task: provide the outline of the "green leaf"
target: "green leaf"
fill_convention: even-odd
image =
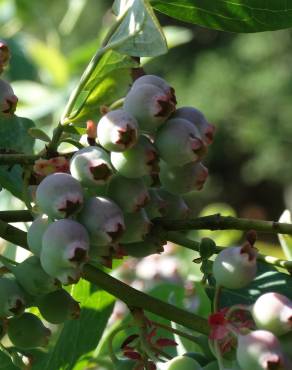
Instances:
[[[77,301],[81,302],[81,314],[79,319],[66,322],[56,344],[47,355],[44,362],[39,365],[35,370],[50,370],[55,369],[62,370],[69,369],[80,370],[86,367],[80,364],[87,363],[88,359],[95,349],[102,335],[107,323],[109,317],[112,311],[114,302],[114,297],[105,292],[100,290],[92,291],[90,283],[82,279],[79,283],[73,286],[70,293]]]
[[[292,261],[292,235],[278,234],[279,240],[283,251],[287,259]],[[281,216],[279,220],[279,222],[287,223],[291,223],[291,213],[289,210],[285,210]]]
[[[275,291],[279,293],[284,295],[292,300],[292,278],[290,275],[286,274],[280,272],[272,266],[264,263],[258,262],[258,272],[256,277],[253,282],[243,289],[231,290],[227,289],[223,289],[220,298],[220,307],[229,307],[235,304],[243,304],[250,305],[263,293]],[[214,287],[208,294],[214,295]]]
[[[6,153],[10,151],[27,154],[33,154],[34,139],[29,135],[28,130],[32,128],[34,125],[33,121],[23,117],[19,117],[15,115],[7,117],[3,115],[0,115],[0,152]],[[0,166],[0,185],[9,191],[15,196],[22,199],[23,193],[23,186],[22,169],[19,165],[11,166]]]
[[[166,40],[161,27],[148,1],[149,0],[130,0],[126,1],[118,0],[113,4],[113,10],[118,17],[122,19],[121,23],[108,42],[109,46],[119,51],[128,55],[141,57],[142,56],[157,56],[166,53],[168,49]]]
[[[65,125],[63,129],[63,131],[71,135],[74,135],[81,136],[85,134],[86,134],[86,128],[84,127],[80,127],[76,125]]]
[[[14,366],[10,358],[10,357],[5,354],[0,349],[0,369],[3,370],[20,370],[15,366]]]
[[[34,153],[33,152],[34,139],[29,135],[28,130],[32,127],[34,127],[34,123],[30,119],[19,117],[15,115],[7,116],[0,114],[0,150],[12,150],[21,153],[30,154]]]
[[[152,0],[151,5],[157,10],[169,16],[183,21],[192,23],[214,29],[235,32],[256,32],[282,29],[292,27],[292,7],[290,2],[285,0],[275,0],[273,1],[259,0],[166,0]]]
[[[29,133],[33,138],[41,140],[45,142],[49,142],[50,141],[50,137],[43,131],[37,128],[33,127],[28,130]]]
[[[20,199],[24,198],[23,197],[23,178],[22,176],[23,172],[21,166],[17,165],[16,165],[11,168],[8,166],[0,166],[0,183],[2,187],[6,189],[16,197]]]
[[[109,105],[123,96],[131,82],[130,69],[133,68],[138,67],[138,63],[136,62],[130,57],[111,50],[109,50],[101,58],[88,81],[78,97],[78,98],[68,119],[74,123],[86,122],[87,119],[97,120],[100,115],[100,106],[105,105]]]

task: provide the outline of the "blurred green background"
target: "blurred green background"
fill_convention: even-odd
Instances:
[[[291,63],[292,30],[251,34],[233,34],[215,31],[175,21],[164,16],[158,15],[163,26],[167,26],[166,31],[171,48],[168,54],[152,60],[144,60],[146,73],[158,74],[167,79],[176,90],[179,106],[192,105],[202,110],[210,122],[214,123],[217,129],[214,143],[210,148],[205,162],[210,172],[210,178],[203,192],[191,198],[199,213],[202,208],[211,203],[224,202],[233,207],[238,216],[278,220],[285,207],[292,209],[292,167],[291,152],[292,144],[291,105],[292,85]],[[0,0],[0,37],[8,42],[12,50],[11,65],[3,76],[11,82],[20,101],[17,113],[33,119],[49,133],[56,124],[68,97],[80,75],[99,44],[104,32],[111,21],[110,0]]]

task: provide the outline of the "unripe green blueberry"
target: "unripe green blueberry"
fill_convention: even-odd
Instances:
[[[208,336],[203,334],[199,334],[198,336],[197,334],[197,342],[206,358],[210,360],[208,361],[212,361],[216,359],[213,352],[211,350],[209,344],[209,340]]]
[[[136,144],[138,136],[138,124],[136,120],[130,113],[125,111],[121,109],[110,111],[103,116],[98,123],[97,128],[97,135],[99,143],[108,151],[121,152],[126,150],[130,148]]]
[[[157,189],[151,188],[153,189],[149,189],[150,200],[148,204],[146,205],[145,209],[148,216],[150,220],[159,217],[161,217],[166,213],[167,209],[167,202],[161,197],[159,193],[159,189]]]
[[[30,256],[25,260],[21,263],[12,268],[12,272],[16,278],[19,285],[28,293],[33,296],[41,295],[55,290],[59,288],[61,284],[57,279],[50,276],[44,271],[41,265],[38,257],[34,256]]]
[[[112,164],[119,174],[125,177],[130,178],[139,178],[148,175],[159,174],[158,153],[156,149],[149,139],[145,136],[141,135],[138,140],[135,146],[123,152],[111,152],[111,160]]]
[[[171,360],[167,362],[165,366],[165,370],[202,370],[202,369],[198,362],[194,359],[186,356],[176,356]]]
[[[120,239],[124,231],[125,227],[124,219],[122,211],[116,203],[110,199],[105,197],[90,197],[85,201],[84,206],[78,217],[79,222],[86,228],[89,234],[91,247],[90,248],[90,254],[91,258],[98,256],[107,256],[109,253],[109,247]]]
[[[146,240],[144,241],[138,242],[125,244],[121,244],[122,248],[126,255],[128,255],[137,258],[141,258],[154,254],[158,254],[164,251],[163,250],[162,246],[166,243],[163,243],[155,242],[150,240]]]
[[[142,209],[137,212],[133,213],[124,213],[125,227],[125,231],[120,240],[121,243],[133,243],[143,241],[145,237],[150,231],[151,223],[144,209]]]
[[[161,183],[162,187],[171,193],[176,194],[185,194],[192,191],[202,189],[206,180],[208,176],[208,170],[202,163],[198,162],[194,162],[188,163],[182,166],[176,167],[172,167],[168,165],[162,160],[160,163],[160,172],[159,176]]]
[[[28,246],[31,252],[35,255],[39,257],[41,252],[42,242],[43,235],[47,228],[52,222],[51,218],[50,220],[46,215],[41,215],[34,220],[30,226],[27,233],[27,240]]]
[[[22,314],[25,308],[26,303],[24,293],[19,286],[14,278],[0,277],[0,318],[12,316]]]
[[[143,181],[140,179],[130,179],[120,176],[115,176],[111,181],[108,188],[108,196],[115,201],[124,212],[130,213],[135,212],[144,207],[149,202],[150,198],[147,188]]]
[[[180,118],[173,118],[164,123],[157,131],[154,143],[157,148],[162,159],[171,166],[181,166],[191,162],[198,161],[206,154],[207,148],[205,144],[203,143],[201,135],[197,128],[187,120]]]
[[[182,355],[185,356],[186,356],[191,358],[197,361],[201,366],[205,366],[209,361],[203,354],[196,352],[187,352]]]
[[[148,189],[149,188],[160,187],[161,185],[159,177],[159,174],[153,174],[151,175],[147,175],[142,177],[143,182],[144,182]],[[159,170],[160,172],[160,168],[159,166]]]
[[[44,269],[50,276],[55,277],[64,285],[69,285],[77,283],[81,277],[82,270],[83,264],[81,265],[77,265],[73,267],[68,267],[60,266],[54,263],[54,259],[52,258],[48,258],[47,261],[42,263],[42,265]]]
[[[89,236],[84,226],[75,221],[67,219],[62,219],[50,224],[43,236],[42,248],[40,258],[42,266],[46,273],[59,280],[64,284],[69,284],[70,282],[78,280],[80,276],[80,270],[85,262],[88,260],[89,246]]]
[[[248,285],[255,278],[257,270],[257,254],[256,249],[247,242],[240,247],[229,247],[221,251],[217,256],[213,264],[213,273],[217,283],[219,285],[229,289],[239,289],[244,287]]]
[[[213,142],[215,129],[214,125],[210,124],[205,117],[202,112],[201,112],[197,109],[193,107],[182,107],[178,109],[177,109],[173,115],[172,117],[177,118],[181,118],[185,119],[189,121],[195,126],[197,127],[201,134],[203,140],[206,145],[208,145],[212,143]]]
[[[46,213],[49,217],[58,219],[68,217],[75,214],[80,210],[83,203],[83,191],[80,183],[70,175],[65,173],[54,173],[44,178],[37,188],[36,195],[36,202],[42,212]]]
[[[15,112],[18,100],[10,84],[4,80],[0,79],[0,113],[9,115],[14,113]]]
[[[281,350],[279,341],[275,335],[268,331],[264,330],[257,330],[253,331],[246,335],[238,335],[238,341],[236,355],[238,364],[242,370],[278,370],[286,369],[284,356]]]
[[[162,125],[175,110],[175,104],[171,96],[170,96],[158,87],[150,84],[141,84],[131,89],[126,96],[124,103],[124,109],[136,118],[142,131],[146,133],[154,133],[158,127]]]
[[[29,349],[46,346],[48,344],[49,338],[51,334],[50,330],[44,326],[41,320],[36,316],[30,313],[26,312],[20,316],[9,319],[7,333],[9,338],[14,345],[19,348],[24,349]]]
[[[80,307],[78,303],[65,289],[60,289],[42,296],[37,299],[37,306],[41,314],[45,320],[51,323],[56,324],[60,324],[70,319],[78,319],[80,315]]]
[[[73,177],[79,181],[83,186],[88,187],[92,187],[101,186],[105,184],[109,181],[113,174],[113,170],[110,161],[109,155],[106,151],[99,147],[90,146],[77,151],[73,156],[70,162],[70,171]]]
[[[137,87],[142,85],[147,84],[153,85],[159,88],[167,94],[172,102],[175,104],[177,103],[174,90],[165,80],[158,76],[154,75],[143,75],[134,81],[132,88],[133,89]]]
[[[213,361],[203,367],[203,370],[220,370],[218,364],[218,362],[217,361]]]
[[[263,294],[257,299],[253,305],[251,310],[252,316],[255,322],[258,329],[262,329],[270,331],[274,334],[278,336],[285,334],[292,330],[292,303],[290,299],[278,293],[274,292],[270,292]]]
[[[158,189],[157,190],[159,195],[163,200],[165,203],[165,207],[163,215],[164,220],[165,219],[184,219],[188,217],[190,209],[189,208],[182,197],[179,195],[170,193],[162,188]]]

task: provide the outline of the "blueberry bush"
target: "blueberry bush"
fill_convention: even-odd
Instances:
[[[0,41],[0,133],[0,185],[24,206],[18,210],[12,208],[0,211],[0,237],[9,243],[0,255],[0,369],[65,370],[98,369],[169,370],[292,370],[292,316],[292,227],[289,211],[284,212],[280,222],[235,217],[232,212],[210,213],[199,216],[194,202],[198,193],[203,191],[209,172],[203,161],[212,150],[217,128],[200,109],[182,103],[172,83],[163,77],[147,73],[146,58],[155,58],[168,52],[166,37],[157,17],[158,13],[213,29],[236,33],[270,31],[292,27],[292,10],[286,1],[270,2],[262,0],[229,1],[159,0],[115,0],[111,9],[111,25],[106,29],[97,49],[63,107],[63,111],[55,122],[53,135],[38,127],[32,119],[17,116],[18,98],[5,75],[14,52],[5,40]],[[278,235],[285,259],[260,253],[257,243],[257,232]],[[231,246],[224,245],[211,233],[215,230],[230,230],[243,232],[242,241]],[[20,260],[7,252],[14,247],[17,253],[27,249],[26,257]],[[185,274],[178,273],[178,263],[182,256]]]

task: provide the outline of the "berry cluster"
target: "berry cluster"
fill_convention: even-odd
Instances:
[[[230,334],[237,337],[236,346],[236,359],[240,369],[245,370],[256,369],[260,370],[279,369],[292,369],[291,347],[292,331],[292,301],[283,295],[275,292],[267,292],[258,297],[254,304],[250,306],[233,306],[228,309],[223,309],[224,312],[215,313],[217,329],[213,333],[213,339],[218,342],[222,349],[229,337],[230,340]],[[251,241],[247,241],[240,247],[227,248],[220,252],[214,262],[213,267],[213,273],[218,285],[228,289],[239,289],[247,286],[255,279],[257,268],[256,258],[257,252]],[[232,312],[244,310],[250,314],[252,322],[241,320],[240,326],[232,320]],[[209,321],[214,323],[214,317]],[[218,318],[221,314],[221,317],[218,323]],[[224,331],[225,335],[221,335]]]
[[[76,282],[80,278],[83,264],[88,261],[104,262],[125,255],[144,256],[161,251],[163,241],[153,238],[151,232],[152,220],[159,217],[166,218],[183,218],[188,216],[188,208],[182,194],[201,189],[209,172],[200,162],[213,138],[214,127],[210,125],[201,113],[194,108],[186,107],[176,110],[176,100],[173,89],[162,79],[156,76],[146,75],[136,80],[125,98],[123,109],[118,109],[106,112],[98,123],[96,133],[97,143],[76,151],[70,160],[69,173],[53,173],[43,179],[36,190],[35,201],[40,215],[35,220],[28,231],[28,244],[31,251],[40,258],[41,266],[47,274],[65,284]]]
[[[26,307],[36,306],[39,310],[44,319],[53,324],[60,324],[69,319],[79,317],[80,309],[79,305],[66,290],[62,289],[59,281],[47,274],[41,266],[39,258],[35,256],[31,256],[21,263],[14,266],[4,262],[12,274],[0,277],[0,321],[1,325],[0,340],[6,333],[14,346],[23,349],[29,349],[46,345],[51,334],[50,330],[46,328],[40,319],[35,315],[28,312],[24,312]]]
[[[175,357],[163,365],[163,370],[222,370],[223,356],[227,357],[227,364],[223,369],[230,370],[292,370],[291,346],[292,340],[292,301],[283,295],[276,292],[268,292],[259,296],[251,306],[239,305],[224,308],[210,315],[209,319],[210,329],[209,342],[211,353],[209,353],[203,345],[201,353],[186,353],[182,356]],[[240,289],[246,287],[254,280],[257,270],[257,251],[252,244],[256,241],[249,238],[242,246],[223,249],[216,258],[213,264],[213,274],[219,287],[230,289]]]
[[[0,278],[0,316],[3,322],[3,333],[7,333],[13,344],[20,348],[31,348],[41,346],[47,343],[50,332],[37,316],[24,311],[26,307],[36,305],[42,316],[50,323],[59,324],[68,319],[78,317],[80,309],[78,304],[61,286],[78,282],[82,274],[82,268],[86,262],[108,263],[112,259],[126,255],[143,256],[162,251],[163,242],[151,235],[152,220],[156,218],[183,218],[188,216],[188,207],[183,198],[183,194],[202,188],[208,173],[201,160],[213,138],[214,127],[208,123],[204,116],[194,108],[186,107],[176,110],[176,100],[173,89],[161,78],[149,74],[136,80],[125,98],[123,109],[107,111],[98,123],[95,136],[91,126],[91,138],[90,145],[74,153],[68,166],[58,166],[59,161],[38,160],[37,173],[47,173],[35,190],[35,200],[37,215],[27,232],[27,243],[33,255],[20,264],[8,266],[12,276]],[[53,166],[67,169],[65,171],[50,173]]]

